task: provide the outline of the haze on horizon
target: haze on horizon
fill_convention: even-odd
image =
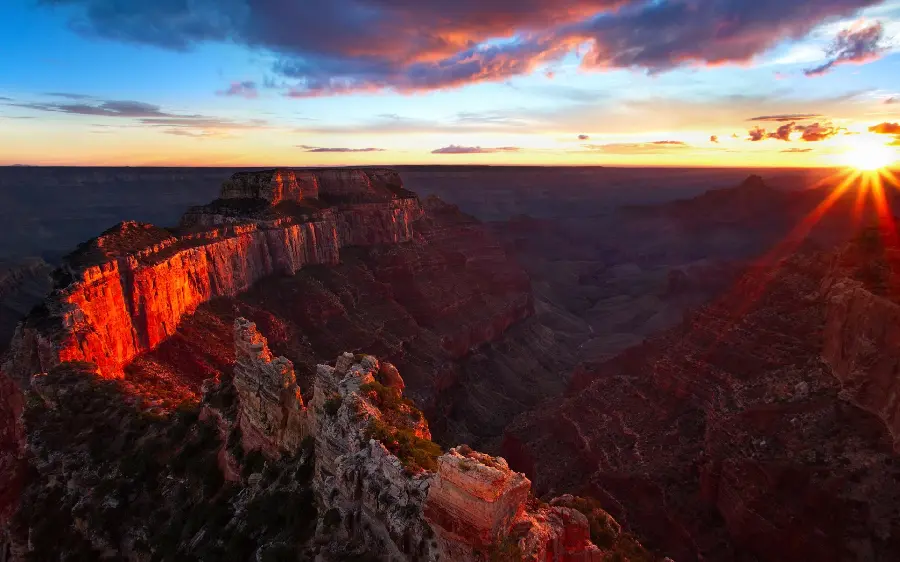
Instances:
[[[900,0],[457,0],[451,4],[438,0],[199,0],[192,2],[89,0],[12,0],[0,8],[0,51],[14,55],[0,57],[0,165],[160,165],[215,166],[414,164],[466,164],[776,166],[831,166],[849,151],[885,150],[900,159]]]

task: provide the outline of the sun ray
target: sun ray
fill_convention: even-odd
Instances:
[[[832,177],[841,175],[845,176],[835,188],[783,238],[753,263],[752,268],[761,270],[761,274],[755,278],[756,282],[753,286],[735,286],[723,297],[722,301],[730,304],[731,309],[724,325],[717,332],[714,340],[702,355],[707,356],[723,339],[726,333],[732,329],[764,293],[766,288],[779,271],[783,260],[795,252],[815,226],[858,179],[863,174],[857,170],[845,170],[835,173]]]
[[[869,185],[870,180],[869,175],[865,173],[861,175],[859,187],[857,189],[857,195],[853,211],[853,221],[854,227],[858,228],[862,221],[868,195],[870,190]]]

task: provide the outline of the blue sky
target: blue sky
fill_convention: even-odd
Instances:
[[[319,165],[369,163],[458,163],[675,165],[827,165],[840,160],[860,139],[888,147],[900,138],[868,131],[871,126],[900,120],[900,0],[798,0],[788,7],[775,1],[681,0],[647,2],[506,0],[461,0],[448,9],[442,1],[330,0],[311,21],[304,11],[325,0],[267,0],[120,2],[109,0],[10,1],[0,10],[0,164],[167,165]],[[778,138],[772,132],[791,122],[790,137]],[[767,131],[758,141],[749,140],[755,126]],[[806,71],[834,63],[812,77]]]

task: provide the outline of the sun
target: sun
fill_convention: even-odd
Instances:
[[[877,141],[864,139],[853,143],[842,155],[841,160],[847,165],[862,171],[871,171],[880,169],[888,166],[896,161],[896,154],[891,148]]]

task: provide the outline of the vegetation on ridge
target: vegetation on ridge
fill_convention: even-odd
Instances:
[[[263,560],[299,560],[299,547],[314,531],[316,511],[311,485],[313,462],[310,442],[296,457],[260,463],[251,454],[238,461],[245,475],[261,473],[260,483],[249,486],[226,482],[217,458],[223,445],[216,425],[199,420],[199,408],[187,405],[168,416],[149,415],[127,404],[119,382],[97,378],[92,365],[68,362],[39,379],[36,392],[28,392],[25,416],[33,455],[24,484],[21,508],[15,519],[16,536],[29,536],[34,549],[27,560],[57,560],[63,551],[67,560],[92,560],[128,550],[143,559],[155,561],[182,560],[228,561]]]
[[[365,434],[366,439],[377,439],[393,454],[399,458],[408,472],[413,473],[423,470],[437,471],[437,459],[443,452],[440,446],[429,439],[422,438],[416,434],[416,428],[424,426],[424,416],[411,400],[403,396],[399,389],[385,385],[377,380],[360,386],[360,392],[380,409],[383,418],[371,420]]]

